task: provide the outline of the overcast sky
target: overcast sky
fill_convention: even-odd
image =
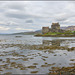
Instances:
[[[50,27],[53,21],[54,22],[59,22],[61,26],[71,26],[71,25],[75,26],[75,2],[73,1],[52,1],[54,2],[50,1],[2,1],[4,2],[0,1],[0,33],[13,33],[20,32],[33,31],[41,29],[44,26],[48,26]]]

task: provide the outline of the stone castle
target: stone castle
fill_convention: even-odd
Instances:
[[[44,34],[50,32],[58,32],[63,33],[65,31],[61,29],[60,28],[60,24],[58,23],[52,23],[51,28],[47,27],[42,27],[42,33]]]

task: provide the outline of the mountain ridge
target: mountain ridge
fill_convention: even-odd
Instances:
[[[42,33],[42,32],[41,28],[40,30],[37,30],[33,32],[34,31],[28,32],[27,32],[15,33],[16,34],[23,34],[27,35],[31,34],[35,35],[34,34]],[[69,26],[67,27],[60,27],[60,29],[66,30],[70,30],[75,31],[75,26]]]
[[[42,33],[42,30],[41,29],[39,30],[27,32],[22,32],[16,33],[12,33],[12,35],[17,34],[30,35],[39,34],[37,33]],[[67,30],[75,31],[75,26],[70,26],[66,27],[60,27],[60,29]],[[2,33],[1,34],[2,36]],[[4,34],[4,33],[3,32],[3,34]]]

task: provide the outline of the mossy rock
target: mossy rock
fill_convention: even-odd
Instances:
[[[37,73],[39,71],[31,71],[31,73]]]
[[[33,69],[37,67],[35,66],[29,66],[26,68],[30,68]]]

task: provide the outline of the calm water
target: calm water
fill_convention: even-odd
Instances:
[[[69,48],[75,47],[75,37],[35,37],[32,35],[0,35],[0,73],[3,74],[9,72],[11,72],[13,74],[29,74],[33,73],[40,74],[45,74],[49,72],[49,68],[50,69],[53,67],[64,67],[73,66],[72,63],[75,63],[75,50],[70,51],[66,50],[60,50],[62,49],[58,50],[59,49],[51,50],[49,49],[45,50],[47,49],[42,50],[38,50],[38,47],[41,46],[61,46],[59,47],[63,46],[63,47],[65,46]],[[34,48],[34,44],[37,48],[34,49],[33,46]],[[74,61],[71,61],[72,60]]]

